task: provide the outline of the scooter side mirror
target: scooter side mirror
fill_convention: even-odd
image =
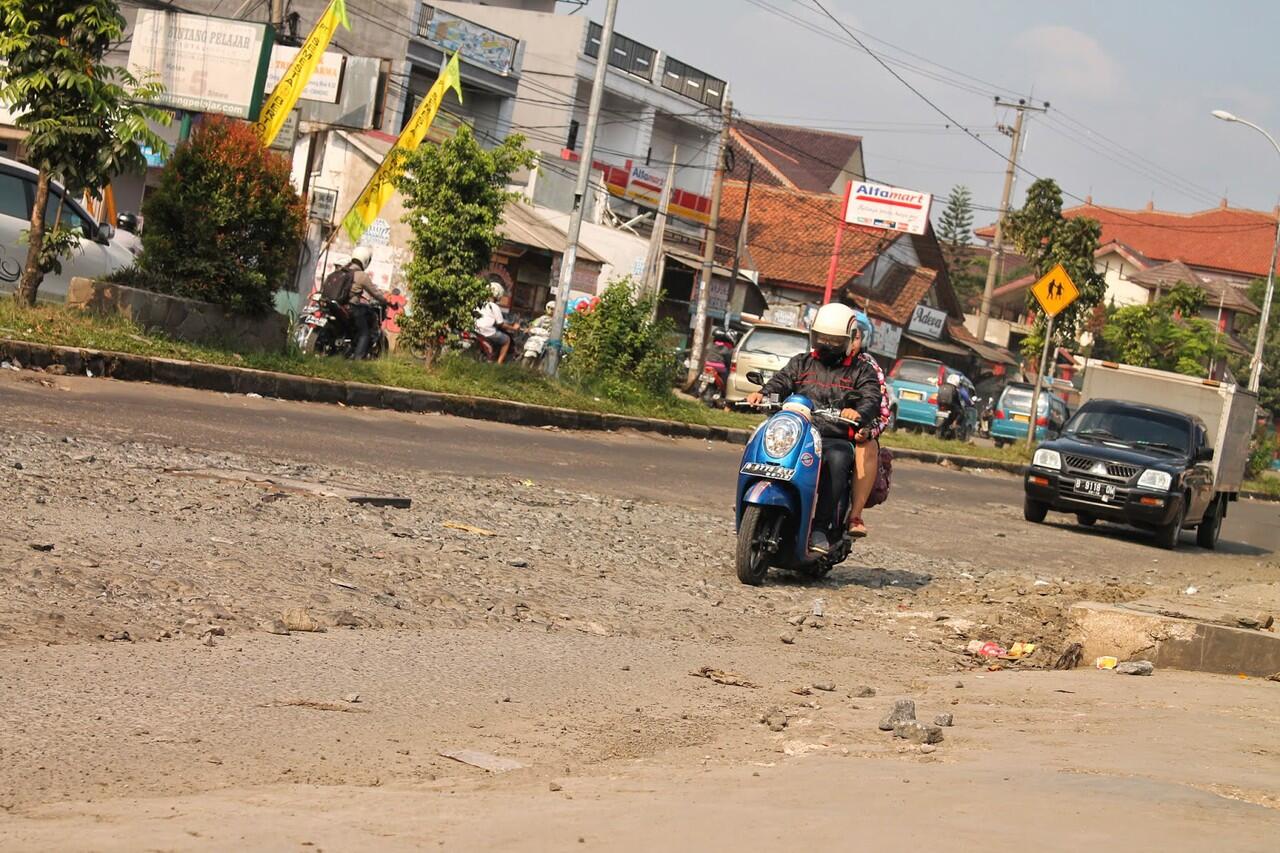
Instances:
[[[759,371],[750,371],[746,373],[747,380],[752,383],[758,385],[763,386],[765,383],[763,376]]]

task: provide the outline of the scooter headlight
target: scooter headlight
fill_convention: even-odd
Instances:
[[[786,455],[795,447],[799,440],[802,432],[802,425],[798,419],[791,417],[775,418],[766,428],[764,443],[766,451],[769,455],[775,458],[780,458]]]

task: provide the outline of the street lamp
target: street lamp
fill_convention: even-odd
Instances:
[[[1274,288],[1274,279],[1277,253],[1280,249],[1280,217],[1278,217],[1276,239],[1271,258],[1265,294],[1255,348],[1251,364],[1251,374],[1248,388],[1255,393],[1259,390],[1266,336]],[[1211,112],[1215,118],[1228,122],[1239,123],[1251,128],[1265,136],[1280,155],[1280,143],[1265,130],[1256,124],[1240,118],[1225,110],[1215,110]]]

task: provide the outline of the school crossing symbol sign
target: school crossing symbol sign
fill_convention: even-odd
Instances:
[[[1060,313],[1079,297],[1078,289],[1061,264],[1057,264],[1031,288],[1033,294],[1048,317],[1054,317]]]

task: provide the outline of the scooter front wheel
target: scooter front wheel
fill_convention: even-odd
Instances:
[[[745,585],[760,585],[766,576],[769,566],[769,553],[763,540],[769,534],[774,521],[772,517],[773,513],[757,505],[752,505],[745,508],[738,533],[736,552],[736,570],[738,578]]]

